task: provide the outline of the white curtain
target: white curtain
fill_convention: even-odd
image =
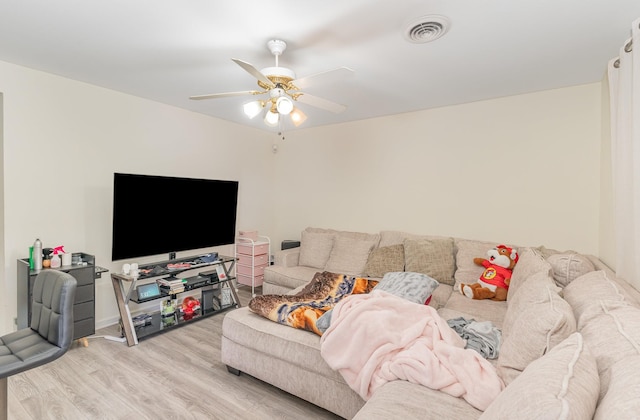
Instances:
[[[610,91],[612,158],[612,169],[616,248],[616,271],[618,276],[633,284],[640,284],[640,18],[632,23],[631,37],[621,48],[619,57],[610,61],[608,68]]]

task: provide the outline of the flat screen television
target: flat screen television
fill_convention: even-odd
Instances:
[[[114,173],[113,198],[112,260],[119,260],[199,249],[209,247],[231,244],[235,242],[238,188],[238,181],[216,180],[118,173]]]

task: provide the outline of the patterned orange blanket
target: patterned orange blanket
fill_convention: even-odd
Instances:
[[[250,310],[257,314],[276,322],[296,328],[311,331],[321,336],[322,332],[316,327],[316,321],[327,311],[331,309],[344,298],[353,294],[359,294],[368,293],[377,285],[378,281],[369,279],[328,272],[317,272],[311,281],[303,290],[294,295],[264,295],[254,297],[249,303]]]

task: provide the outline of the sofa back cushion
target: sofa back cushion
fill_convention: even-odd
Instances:
[[[301,239],[299,265],[309,267],[316,268],[320,270],[324,270],[330,255],[333,246],[335,235],[331,233],[325,233],[302,231],[301,235]]]
[[[353,275],[357,276],[362,275],[370,253],[379,242],[376,240],[369,240],[357,239],[347,236],[342,236],[338,235],[335,238],[326,266],[326,271],[337,273]]]
[[[425,274],[433,278],[443,284],[454,285],[454,279],[453,279],[455,268],[453,238],[448,238],[428,239],[405,239],[404,244],[405,266],[405,271]]]
[[[571,252],[553,254],[546,258],[552,267],[553,275],[556,282],[560,287],[564,287],[577,278],[585,274],[595,270],[593,263],[585,256],[572,252]]]
[[[594,359],[579,333],[573,333],[542,357],[531,362],[519,377],[513,380],[483,413],[480,419],[507,419],[511,418],[526,419],[562,419],[571,420],[592,419],[598,395],[599,381],[595,359]],[[624,418],[622,417],[607,417],[611,418]]]
[[[622,302],[627,300],[625,296],[617,283],[610,279],[606,272],[602,270],[593,271],[581,276],[570,283],[563,290],[563,295],[573,308],[576,319],[578,320],[583,312],[590,306],[595,304],[596,300],[618,301]]]
[[[593,419],[598,420],[624,419],[629,417],[632,412],[636,416],[640,411],[640,379],[638,373],[640,370],[640,355],[633,355],[617,362],[611,366],[607,378],[608,384],[606,392],[597,406]]]
[[[529,247],[518,249],[519,253],[519,259],[513,270],[512,276],[508,291],[507,300],[511,299],[522,285],[535,274],[541,272],[549,276],[552,276],[552,267],[539,251]]]
[[[444,239],[449,238],[444,236],[418,234],[400,231],[384,230],[380,232],[380,238],[379,247],[383,247],[393,245],[403,244],[406,239]]]
[[[502,340],[498,362],[498,370],[505,383],[509,384],[533,361],[541,357],[570,335],[576,331],[576,321],[570,305],[557,294],[561,289],[555,285],[553,278],[546,272],[538,272],[525,281],[517,292],[507,303],[507,309],[503,323]]]
[[[595,297],[592,305],[585,307],[578,319],[578,328],[596,359],[601,380],[601,398],[607,393],[614,378],[612,368],[616,363],[623,362],[629,358],[640,356],[640,309],[625,301],[617,300],[602,300]]]
[[[307,232],[332,234],[336,236],[340,236],[358,240],[372,241],[376,241],[376,247],[380,239],[380,234],[376,233],[357,232],[331,229],[312,227],[308,227],[304,230]]]
[[[454,289],[459,291],[459,285],[463,283],[468,284],[476,282],[485,269],[485,268],[474,263],[474,258],[487,258],[487,251],[499,245],[498,243],[483,241],[454,238],[456,271],[455,269],[455,284]]]

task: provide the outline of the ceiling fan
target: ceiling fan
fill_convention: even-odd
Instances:
[[[348,107],[338,103],[306,93],[301,90],[319,81],[325,82],[332,82],[352,74],[352,70],[346,67],[341,67],[297,79],[295,73],[290,69],[278,66],[278,58],[286,48],[286,43],[281,40],[271,40],[266,44],[270,51],[275,57],[275,67],[267,67],[259,70],[247,62],[233,58],[232,60],[250,74],[257,79],[257,84],[263,90],[254,90],[218,93],[192,96],[189,99],[198,100],[250,95],[270,95],[267,99],[257,100],[244,104],[244,113],[252,119],[266,109],[264,120],[268,126],[277,126],[280,122],[280,115],[290,115],[292,123],[297,127],[307,119],[303,112],[293,105],[295,101],[335,113],[343,112]]]

